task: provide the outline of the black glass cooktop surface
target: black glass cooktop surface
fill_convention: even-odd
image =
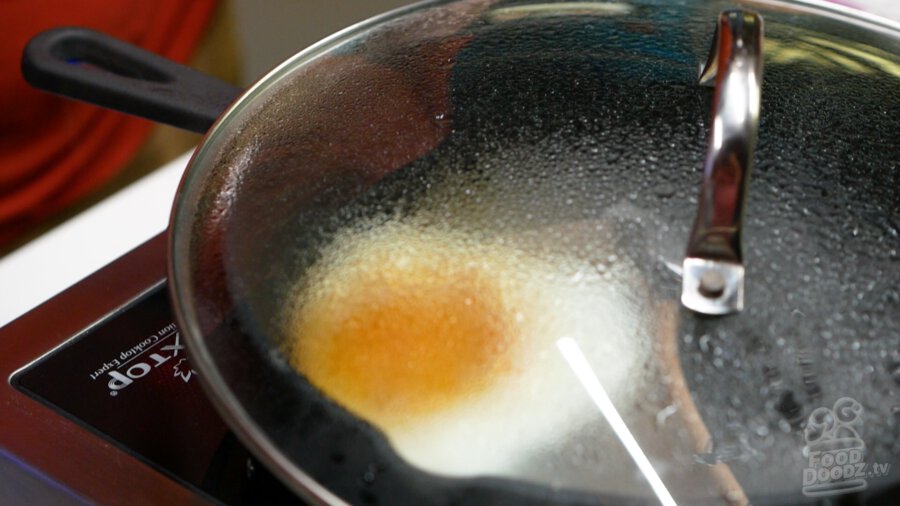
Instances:
[[[183,338],[173,320],[164,284],[160,284],[73,338],[14,376],[12,382],[18,388],[100,435],[199,494],[226,504],[265,504],[298,502],[287,489],[258,464],[229,430],[205,396],[198,381],[198,374],[188,360]]]

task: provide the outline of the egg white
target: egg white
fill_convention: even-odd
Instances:
[[[413,222],[393,222],[340,235],[312,273],[313,283],[327,283],[331,276],[341,277],[341,268],[363,261],[374,249],[393,248],[391,261],[401,263],[412,256],[432,255],[436,248],[459,249],[461,261],[480,261],[482,270],[496,276],[504,298],[504,305],[518,324],[512,372],[494,378],[489,386],[445,407],[405,419],[403,424],[381,424],[373,419],[401,457],[424,470],[448,476],[488,475],[518,478],[523,464],[564,444],[581,425],[597,422],[598,411],[557,349],[556,342],[565,336],[576,340],[614,404],[628,397],[629,378],[635,377],[640,348],[633,339],[642,320],[633,303],[634,268],[624,260],[608,261],[612,248],[603,234],[586,234],[578,247],[558,244],[548,238],[574,231],[549,229],[484,238],[448,230],[436,230]],[[575,252],[589,250],[605,259],[600,265]],[[575,232],[602,228],[582,221]]]

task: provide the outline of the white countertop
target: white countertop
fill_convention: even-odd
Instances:
[[[0,258],[0,328],[4,325],[164,230],[167,226],[171,205],[180,179],[191,153],[186,153],[178,158],[4,257]]]

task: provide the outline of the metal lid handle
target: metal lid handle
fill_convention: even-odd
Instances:
[[[683,266],[682,302],[688,309],[704,314],[719,315],[742,311],[744,270],[741,241],[742,218],[746,191],[758,130],[762,73],[763,20],[758,14],[743,10],[728,10],[720,14],[712,47],[706,64],[701,68],[699,82],[703,85],[715,85],[712,125],[697,213],[688,244]]]

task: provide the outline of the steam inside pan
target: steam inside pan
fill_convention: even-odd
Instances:
[[[498,476],[579,489],[630,489],[636,495],[648,494],[646,481],[558,348],[559,340],[570,339],[577,343],[620,416],[633,421],[644,408],[634,401],[637,392],[652,390],[658,379],[646,372],[645,362],[651,361],[660,308],[653,308],[644,280],[620,244],[618,228],[637,211],[624,203],[607,207],[604,200],[574,189],[598,184],[589,168],[540,166],[549,161],[537,152],[558,149],[548,140],[538,145],[524,145],[503,151],[502,160],[483,159],[438,170],[427,161],[390,180],[341,215],[341,226],[293,290],[284,314],[285,354],[292,365],[323,393],[354,414],[380,428],[401,457],[424,470],[457,477]],[[412,180],[425,189],[409,196]],[[405,196],[404,205],[396,206],[398,193]]]
[[[428,219],[416,217],[348,231],[338,237],[303,287],[298,288],[296,318],[290,325],[297,338],[291,352],[292,363],[318,387],[357,414],[380,427],[406,459],[434,472],[469,475],[509,473],[524,455],[541,447],[586,419],[592,409],[585,395],[569,395],[580,388],[555,347],[555,340],[565,337],[575,338],[601,368],[605,385],[617,395],[636,359],[631,333],[638,317],[621,294],[627,286],[628,267],[620,262],[600,273],[595,266],[557,251],[536,252],[523,246],[525,237],[499,236],[488,239],[449,228],[439,230],[420,224]]]

